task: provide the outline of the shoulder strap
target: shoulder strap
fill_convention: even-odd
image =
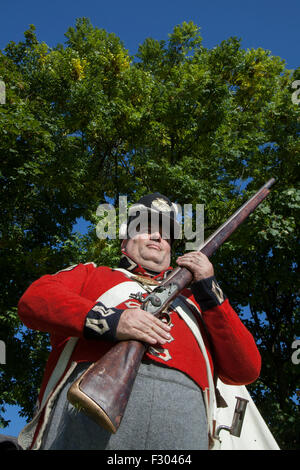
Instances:
[[[185,302],[184,303],[180,296],[175,298],[171,305],[185,322],[191,330],[195,337],[205,360],[208,383],[209,386],[207,390],[204,391],[204,395],[207,413],[208,427],[210,435],[214,435],[214,425],[216,405],[216,400],[214,383],[210,365],[209,360],[204,342],[197,322],[190,308],[188,308]]]

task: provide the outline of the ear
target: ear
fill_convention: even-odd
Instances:
[[[128,240],[129,239],[123,239],[122,243],[121,244],[121,250],[122,252],[125,251]]]

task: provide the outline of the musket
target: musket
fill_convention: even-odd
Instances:
[[[89,416],[100,425],[112,433],[116,432],[121,422],[139,367],[148,345],[136,340],[124,340],[117,343],[102,357],[88,368],[70,388],[67,395],[69,402]],[[141,308],[151,313],[159,318],[164,315],[171,303],[191,282],[193,278],[191,271],[184,267],[177,267],[149,294],[143,299]],[[268,195],[276,179],[272,178],[264,185],[206,240],[201,244],[197,251],[202,251],[208,258],[215,252]]]

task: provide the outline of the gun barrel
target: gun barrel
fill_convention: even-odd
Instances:
[[[241,224],[256,208],[268,195],[270,191],[270,187],[277,181],[273,178],[271,178],[247,201],[238,209],[213,233],[198,247],[197,251],[200,251],[209,257],[218,249]],[[191,282],[192,278],[192,274],[187,268],[181,267],[177,267],[172,272],[160,285],[167,286],[176,278],[176,284],[178,284],[180,290]]]
[[[207,255],[208,257],[212,255],[216,250],[236,229],[256,208],[262,201],[266,198],[270,191],[270,187],[275,183],[275,179],[273,178],[266,183],[228,219],[209,237],[205,240],[203,244],[199,247],[198,251],[200,251]]]

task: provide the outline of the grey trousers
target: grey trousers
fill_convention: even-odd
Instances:
[[[52,410],[49,421],[44,434],[41,449],[68,450],[208,450],[208,445],[206,413],[201,390],[189,377],[179,371],[152,363],[142,363],[137,376],[120,426],[116,434],[112,434],[102,428],[85,415],[74,408],[68,401],[66,397],[69,387],[88,367],[87,363],[78,365],[60,393]]]

